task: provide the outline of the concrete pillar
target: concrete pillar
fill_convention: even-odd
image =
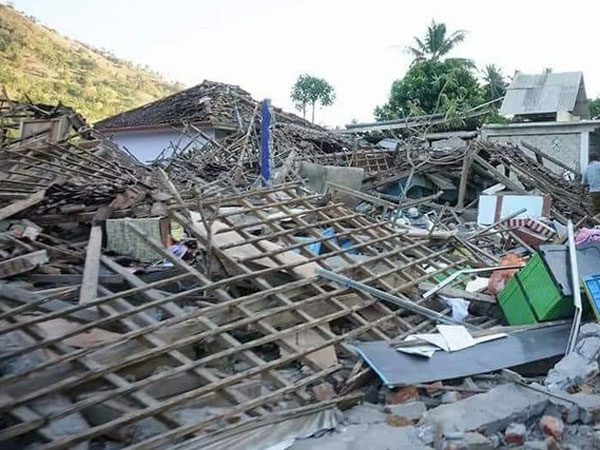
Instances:
[[[580,137],[580,171],[582,174],[585,170],[589,162],[589,149],[590,135],[590,131],[582,131]]]

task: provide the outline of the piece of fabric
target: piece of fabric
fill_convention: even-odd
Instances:
[[[587,228],[583,227],[578,230],[575,239],[577,245],[588,243],[596,242],[600,242],[600,229],[591,228]]]
[[[600,192],[600,162],[596,161],[592,161],[587,167],[584,172],[582,181],[584,185],[588,185],[590,192]]]

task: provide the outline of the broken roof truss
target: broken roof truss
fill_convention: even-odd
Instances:
[[[202,271],[164,249],[132,226],[133,231],[178,270],[167,279],[147,283],[104,254],[101,263],[127,280],[129,287],[116,292],[100,285],[101,296],[86,303],[68,303],[77,289],[74,285],[39,293],[12,284],[0,287],[0,341],[4,350],[0,357],[1,412],[6,424],[0,432],[0,440],[43,441],[42,449],[70,448],[102,435],[130,443],[134,449],[163,448],[165,444],[192,438],[201,439],[279,414],[289,414],[315,404],[343,401],[317,396],[312,388],[326,382],[343,394],[360,372],[360,363],[346,343],[351,339],[388,340],[431,329],[433,322],[357,291],[330,284],[314,275],[317,267],[328,269],[441,312],[446,307],[435,300],[416,299],[416,286],[465,263],[450,252],[451,246],[434,252],[422,241],[408,239],[402,230],[357,213],[337,203],[320,204],[318,195],[302,195],[295,183],[275,188],[199,200],[172,208],[172,215],[203,248]],[[76,434],[60,432],[82,414],[88,421]],[[475,323],[486,328],[495,322],[479,316]]]

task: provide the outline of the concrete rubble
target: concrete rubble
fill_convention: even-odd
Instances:
[[[573,387],[579,386],[589,381],[596,376],[599,372],[598,358],[600,357],[600,325],[593,323],[583,325],[579,334],[579,340],[573,352],[567,355],[549,371],[547,376],[544,381],[544,385],[552,390],[557,390],[566,391]]]
[[[285,449],[489,449],[493,448],[600,449],[600,327],[594,317],[596,244],[570,245],[572,224],[580,239],[593,239],[596,222],[577,174],[565,178],[539,149],[472,139],[446,138],[429,147],[422,135],[429,126],[416,124],[399,137],[327,130],[273,107],[270,139],[264,140],[260,104],[239,87],[209,82],[162,102],[164,118],[183,105],[200,118],[225,124],[230,132],[216,138],[188,123],[182,132],[190,143],[143,165],[69,107],[0,100],[0,447],[59,449]],[[564,293],[574,279],[584,282],[581,328],[572,294]],[[569,273],[571,255],[579,262],[579,274]],[[414,377],[408,382],[393,380],[388,373]]]

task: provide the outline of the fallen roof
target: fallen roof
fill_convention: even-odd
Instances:
[[[576,72],[554,73],[548,72],[546,73],[533,75],[521,73],[517,73],[507,91],[500,112],[503,115],[536,114],[553,113],[561,111],[572,112],[583,117],[589,116],[589,111],[582,72]]]
[[[184,123],[204,123],[217,127],[238,129],[249,121],[258,102],[251,97],[250,93],[238,86],[207,80],[202,83],[163,98],[105,119],[96,123],[95,127],[100,130],[109,130],[133,128],[180,125]],[[294,123],[300,126],[322,130],[325,130],[293,114],[283,112],[277,108],[273,108],[278,122]]]

